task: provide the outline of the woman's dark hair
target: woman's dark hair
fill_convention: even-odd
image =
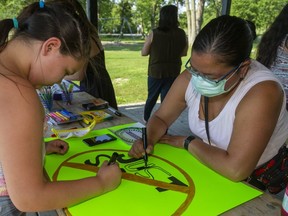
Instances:
[[[243,61],[250,57],[251,52],[253,43],[253,39],[255,32],[253,32],[248,23],[244,20],[235,16],[223,15],[212,20],[202,29],[196,37],[192,47],[192,52],[212,54],[218,57],[218,61],[230,66],[237,66]]]
[[[251,30],[252,36],[253,36],[253,40],[255,40],[257,38],[256,29],[255,23],[249,20],[246,20],[247,24],[248,23]]]
[[[99,50],[100,52],[98,55],[90,57],[89,60],[84,76],[84,78],[81,83],[82,84],[84,83],[86,86],[86,91],[91,91],[96,88],[97,88],[96,84],[102,79],[99,75],[98,70],[106,70],[105,66],[105,62],[104,51],[101,51],[99,46],[98,41],[100,41],[97,29],[88,19],[87,15],[84,9],[79,1],[75,0],[53,0],[56,1],[67,1],[65,2],[69,1],[74,7],[74,8],[82,19],[83,20],[85,20],[87,25],[89,29],[91,38]],[[95,77],[97,81],[96,83],[95,81]],[[101,64],[98,63],[101,62]]]
[[[269,68],[270,68],[274,61],[276,57],[277,53],[277,49],[281,44],[285,37],[288,33],[288,4],[286,4],[283,8],[282,10],[268,29],[264,34],[258,46],[257,56],[256,59],[264,65]],[[285,44],[285,46],[288,47],[288,42],[286,39]]]
[[[60,52],[64,55],[70,55],[77,59],[88,58],[90,54],[91,45],[89,25],[87,27],[87,21],[77,12],[72,4],[68,1],[59,1],[50,1],[46,2],[44,7],[40,9],[39,2],[35,2],[24,8],[17,18],[18,22],[18,28],[14,29],[14,33],[11,39],[20,39],[28,43],[31,39],[34,40],[44,41],[51,37],[58,37],[61,41],[61,45]],[[0,52],[5,48],[8,42],[10,30],[14,27],[12,19],[7,19],[0,21]]]
[[[159,22],[158,29],[164,31],[168,31],[171,29],[176,28],[179,26],[178,17],[178,9],[176,6],[172,5],[165,5],[167,6],[163,6],[160,11],[160,17]]]

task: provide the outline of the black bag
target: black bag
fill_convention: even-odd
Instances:
[[[252,185],[262,190],[266,190],[266,189],[272,194],[276,194],[283,190],[286,186],[288,182],[288,149],[285,143],[279,150],[277,154],[270,160],[264,164],[260,167],[253,171],[252,175],[247,179],[247,182]]]

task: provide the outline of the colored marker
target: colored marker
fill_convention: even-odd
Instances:
[[[68,117],[67,119],[67,117],[63,115],[59,112],[56,111],[55,114],[64,121],[70,120],[69,119]]]
[[[57,122],[62,122],[63,120],[56,115],[56,114],[52,112],[48,114],[50,115],[49,116],[53,118],[51,119],[53,119]]]

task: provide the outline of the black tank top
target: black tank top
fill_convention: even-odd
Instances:
[[[186,46],[186,36],[185,31],[179,28],[175,28],[177,29],[172,29],[166,32],[156,29],[153,30],[153,39],[151,44],[150,51],[148,71],[148,75],[154,78],[166,78],[177,77],[180,73],[182,63],[181,60],[181,55]]]

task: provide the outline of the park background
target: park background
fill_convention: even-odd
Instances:
[[[212,19],[221,15],[221,10],[222,4],[221,0],[179,0],[175,1],[159,0],[98,0],[98,31],[105,49],[106,66],[112,80],[115,91],[117,101],[119,105],[138,103],[145,102],[147,95],[147,77],[148,57],[141,57],[141,50],[145,37],[153,28],[157,27],[160,9],[163,5],[172,4],[178,6],[180,27],[186,31],[189,41],[190,47],[199,30]],[[235,15],[254,22],[256,26],[257,37],[255,41],[251,57],[254,58],[257,51],[257,46],[263,34],[287,2],[286,0],[232,0],[230,15]],[[11,18],[15,17],[24,6],[35,1],[31,0],[0,0],[0,19]],[[187,61],[191,52],[191,47],[186,57],[181,58],[183,63]],[[79,0],[85,9],[86,7],[86,0]],[[184,65],[182,67],[184,71]]]

